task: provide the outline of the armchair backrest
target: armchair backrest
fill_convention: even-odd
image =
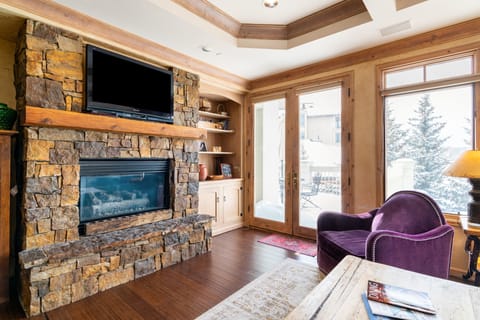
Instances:
[[[425,232],[444,224],[445,220],[439,207],[433,199],[424,193],[409,190],[407,191],[400,191],[392,194],[378,210],[372,222],[372,231],[381,230],[390,230],[408,234],[416,234]]]

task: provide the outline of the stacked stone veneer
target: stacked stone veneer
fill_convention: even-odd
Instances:
[[[20,296],[22,305],[28,315],[34,315],[51,310],[140,277],[211,250],[211,217],[197,214],[198,202],[198,142],[191,140],[124,133],[40,127],[23,127],[20,142],[23,154],[18,166],[23,169],[19,227],[21,247],[19,251]],[[149,223],[145,223],[140,214],[137,222],[124,229],[85,236],[79,236],[79,210],[78,206],[80,174],[79,159],[104,159],[108,158],[171,159],[171,209],[154,212],[149,214]],[[59,109],[74,112],[81,112],[83,103],[84,47],[82,37],[38,22],[28,20],[19,36],[16,54],[15,80],[17,91],[17,109],[22,112],[28,106]],[[198,76],[173,68],[175,83],[175,124],[196,127],[198,120]]]

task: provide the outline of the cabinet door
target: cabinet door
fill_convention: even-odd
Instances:
[[[200,186],[199,191],[199,214],[206,214],[210,215],[214,217],[214,219],[212,223],[212,227],[215,227],[216,224],[223,223],[223,219],[221,214],[220,201],[222,196],[218,187],[214,186]]]
[[[225,224],[240,223],[242,222],[242,214],[243,216],[242,207],[242,183],[235,183],[233,184],[226,184],[223,189],[223,208],[224,222]]]

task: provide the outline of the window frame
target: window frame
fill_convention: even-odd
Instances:
[[[412,57],[406,59],[394,61],[376,66],[377,90],[377,99],[376,103],[377,107],[377,152],[376,159],[378,171],[377,180],[377,188],[376,192],[378,206],[385,201],[385,183],[386,175],[385,152],[385,128],[384,119],[385,97],[390,96],[416,92],[433,89],[447,88],[464,84],[472,84],[474,99],[473,103],[474,107],[473,114],[473,128],[474,148],[478,149],[480,145],[480,120],[478,116],[480,109],[480,44],[478,43],[467,48],[463,47],[448,49],[440,51]],[[469,56],[472,56],[472,75],[452,77],[439,80],[433,80],[427,81],[424,74],[424,82],[388,88],[385,88],[385,74],[388,72],[423,66],[425,71],[427,65],[443,62]]]

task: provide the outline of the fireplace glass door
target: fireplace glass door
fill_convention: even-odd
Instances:
[[[169,208],[169,160],[81,160],[80,165],[80,222],[82,223],[149,211]]]

